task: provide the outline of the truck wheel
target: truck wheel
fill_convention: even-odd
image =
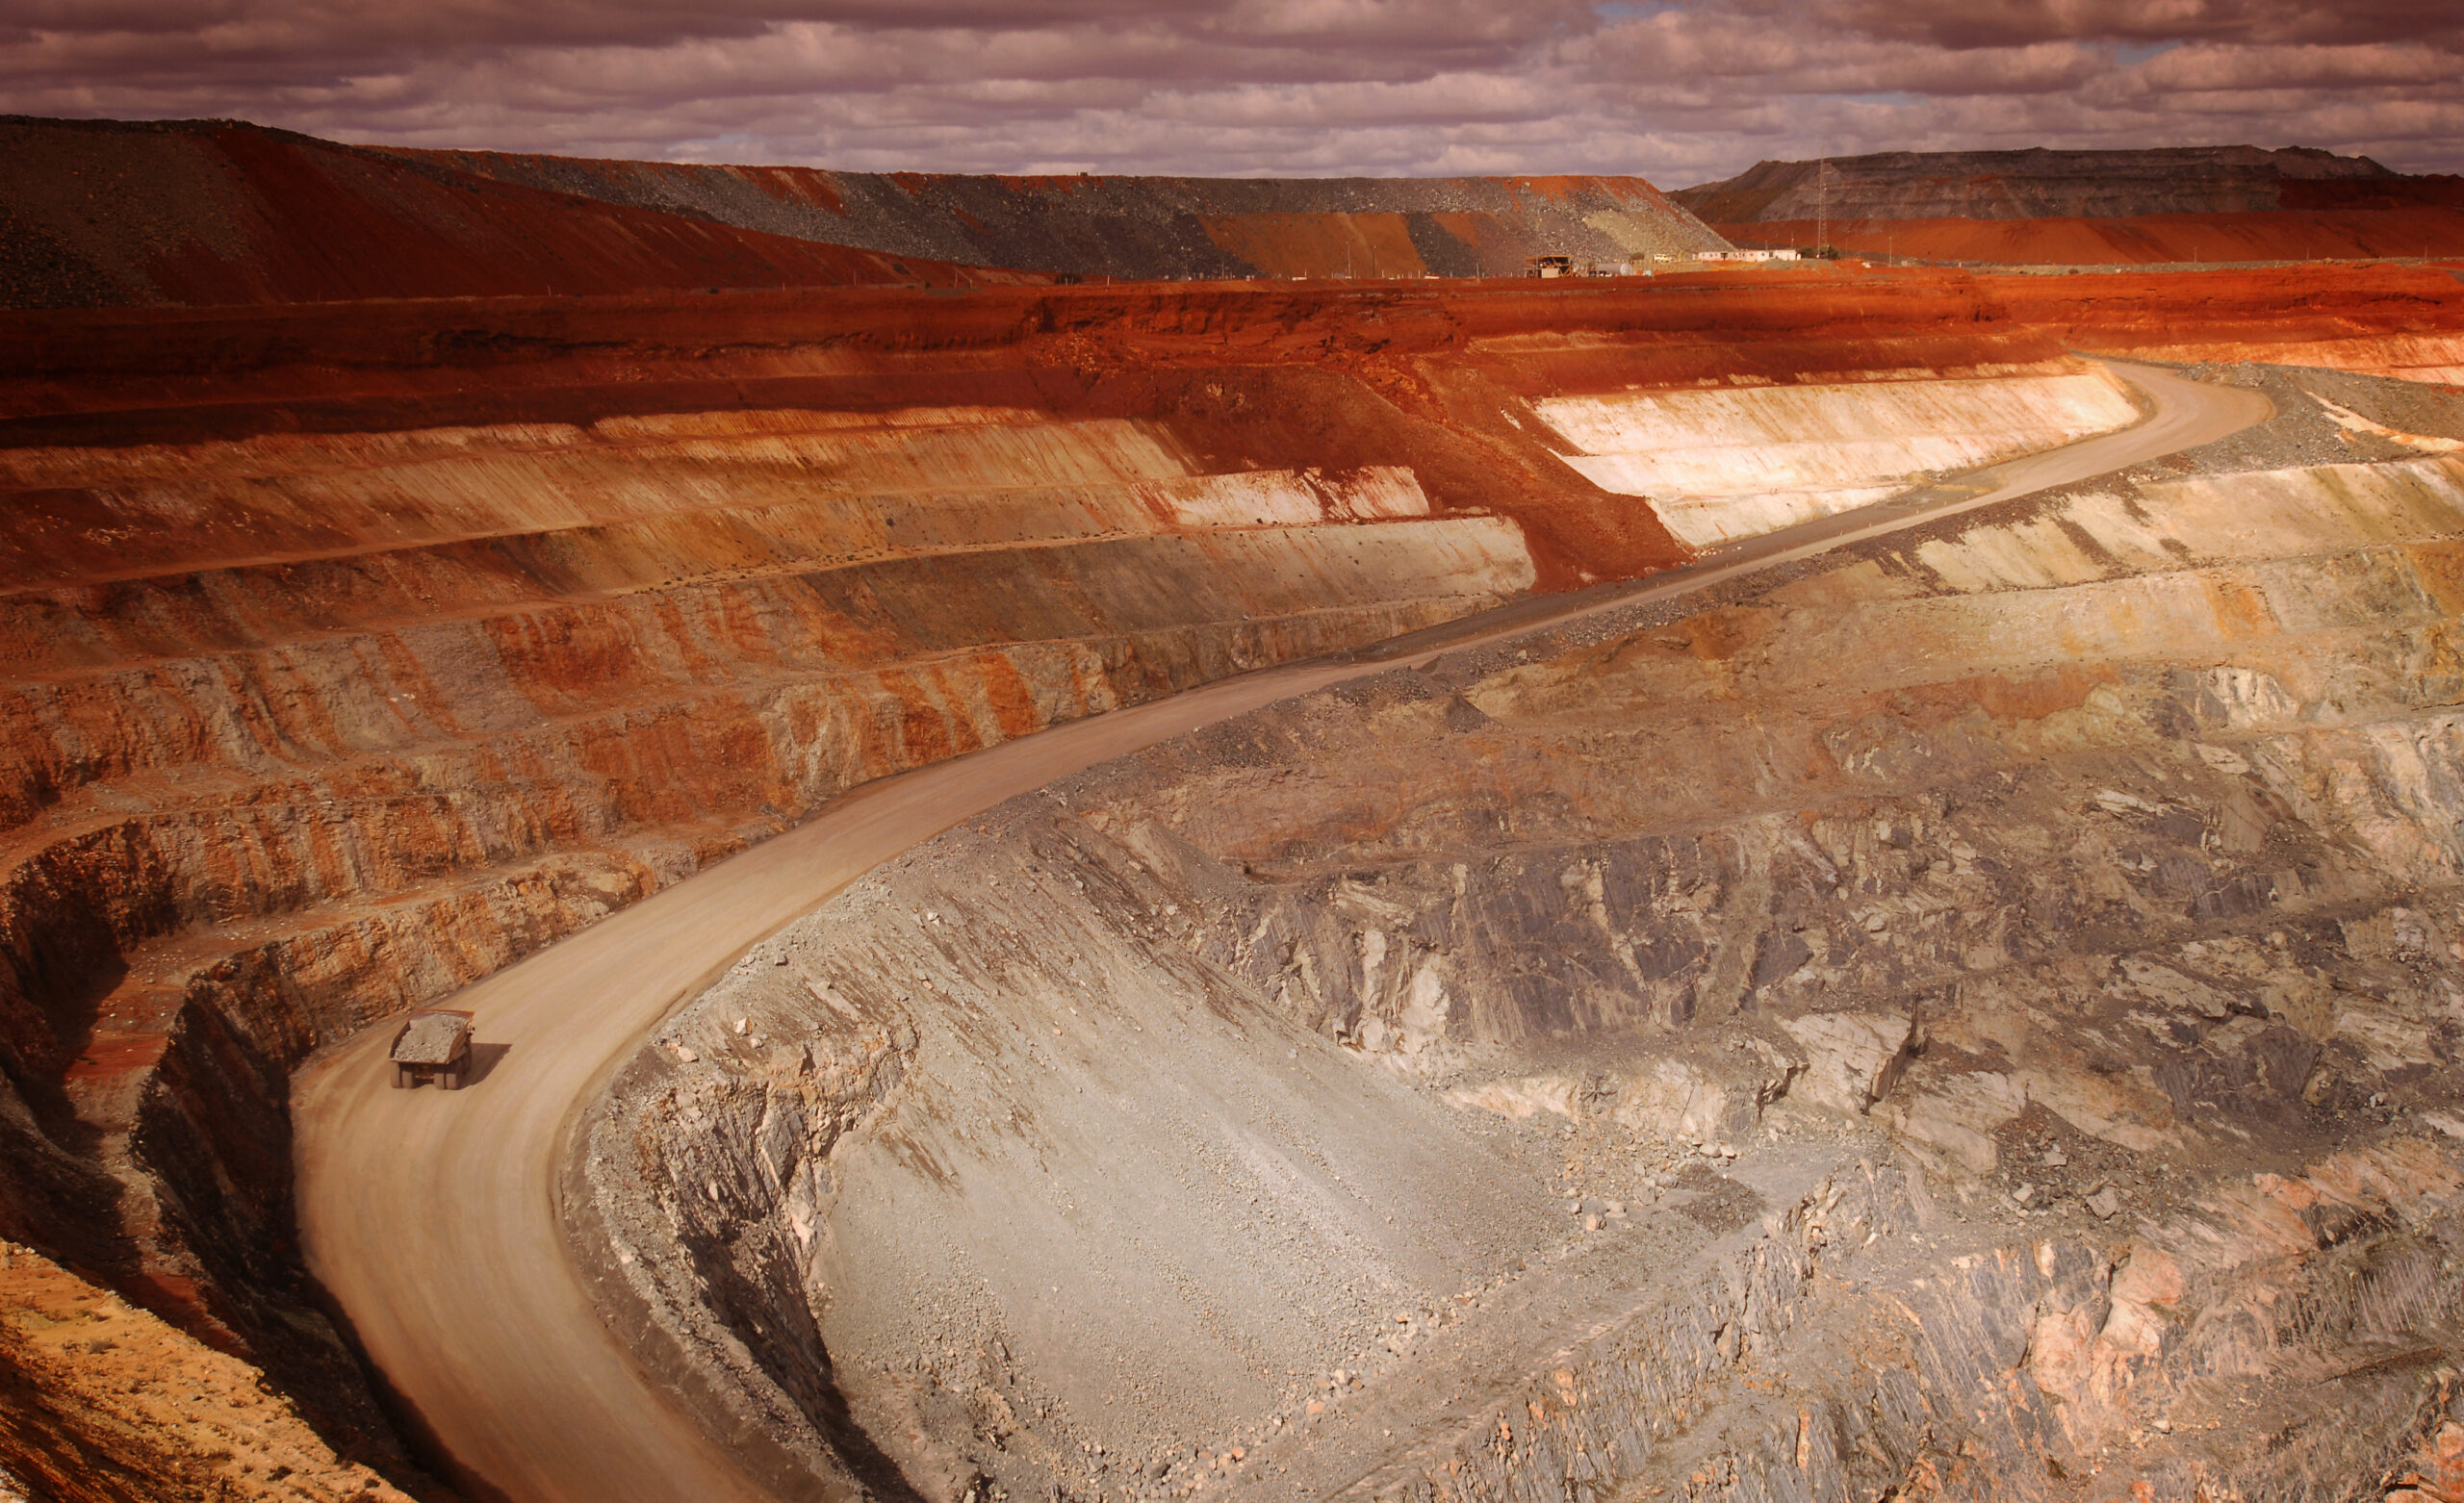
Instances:
[[[440,1072],[438,1079],[441,1088],[448,1090],[458,1090],[462,1083],[462,1072],[458,1065]]]
[[[408,1088],[412,1083],[408,1070],[398,1063],[394,1069],[393,1087],[398,1089]]]

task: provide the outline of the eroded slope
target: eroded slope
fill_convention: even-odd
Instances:
[[[2250,213],[2307,206],[2323,195],[2400,197],[2441,181],[2408,178],[2370,159],[2309,148],[2268,150],[2245,146],[2108,150],[2024,150],[1956,152],[1886,152],[1809,162],[1763,161],[1733,178],[1679,191],[1678,198],[1707,217],[1723,222],[1810,220],[1822,206],[1837,218],[2038,219],[2046,217]]]
[[[1667,395],[1706,422],[1751,408],[1895,412],[1929,386],[1971,394],[1964,411],[2018,423],[1987,446],[2043,441],[2044,393],[2077,386],[2064,344],[2123,345],[2154,327],[2205,350],[2312,345],[2363,367],[2428,358],[2457,322],[2457,283],[2005,281],[1925,275],[1839,286],[1816,277],[1485,289],[1117,289],[785,294],[13,316],[18,365],[1,385],[12,503],[1,610],[12,650],[7,929],[8,1228],[191,1329],[264,1362],[333,1438],[407,1477],[402,1456],[300,1278],[291,1229],[289,1073],[311,1051],[406,1005],[435,1000],[775,829],[857,781],[1247,666],[1345,645],[1469,610],[1510,592],[1636,576],[1682,556],[1655,505],[1587,481],[1538,404]]]
[[[111,121],[0,117],[0,306],[213,305],[394,297],[565,294],[880,284],[948,287],[1042,281],[1055,274],[1142,280],[1318,277],[1520,276],[1532,254],[1569,254],[1605,262],[1722,247],[1726,242],[1639,177],[1280,180],[851,173],[798,166],[728,166],[354,146],[233,121]]]
[[[1707,609],[1441,663],[1254,716],[1041,796],[916,853],[760,949],[659,1034],[613,1094],[593,1159],[617,1309],[666,1322],[683,1363],[823,1455],[858,1433],[923,1490],[1176,1495],[1249,1475],[1278,1495],[1850,1497],[1896,1491],[2348,1497],[2450,1421],[2464,1128],[2450,1066],[2463,1017],[2453,656],[2464,479],[2416,398],[2334,377],[2336,410],[2378,423],[2378,462],[2290,466],[2327,417],[2294,382],[2274,439],[1889,543]]]
[[[1408,630],[1528,589],[1536,573],[1521,532],[1499,517],[1439,517],[1409,464],[1208,470],[1168,422],[977,406],[852,411],[804,408],[12,452],[13,589],[0,599],[10,655],[5,914],[13,964],[12,1045],[25,1113],[15,1122],[9,1223],[198,1328],[244,1343],[328,1400],[352,1398],[347,1358],[288,1293],[287,1070],[319,1042],[455,988],[763,836],[860,781],[1213,677]],[[364,1401],[336,1423],[382,1436]]]
[[[230,121],[0,120],[0,308],[307,302],[379,297],[435,297],[893,283],[935,286],[1040,280],[1028,274],[905,257],[738,227],[712,219],[578,197],[412,163],[314,138]]]
[[[364,1465],[341,1460],[258,1370],[208,1346],[67,1272],[29,1248],[0,1244],[0,1433],[12,1469],[0,1468],[0,1496],[58,1503],[137,1503],[168,1497],[328,1503],[348,1499],[401,1503],[405,1497]]]
[[[1851,253],[1971,262],[2066,265],[2303,261],[2343,258],[2451,256],[2464,250],[2464,179],[2398,174],[2370,160],[2301,148],[2198,147],[2130,151],[1888,153],[1821,162],[1763,162],[1733,179],[1681,191],[1674,195],[1740,244],[1811,244],[1823,239]]]
[[[899,254],[1055,272],[1142,280],[1312,277],[1520,276],[1532,254],[1561,254],[1608,262],[1722,247],[1725,242],[1650,184],[1637,177],[1568,176],[1457,178],[1173,178],[1101,175],[1022,176],[847,172],[797,166],[723,166],[531,156],[483,151],[398,151],[392,154],[497,180],[631,205],[679,211],[764,231]]]

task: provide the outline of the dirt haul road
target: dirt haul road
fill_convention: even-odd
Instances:
[[[475,1490],[529,1503],[754,1499],[762,1495],[635,1364],[600,1320],[567,1248],[555,1190],[579,1111],[669,1009],[711,981],[750,947],[889,858],[973,815],[1074,772],[1289,696],[1583,615],[1681,597],[1751,571],[2195,446],[2265,420],[2271,407],[2259,395],[2117,365],[2154,409],[2138,426],[2007,463],[1966,478],[1988,491],[1933,492],[1771,534],[1641,584],[1509,607],[1370,652],[1265,671],[1082,721],[867,786],[785,833],[652,897],[461,993],[452,1005],[475,1011],[477,1038],[505,1052],[463,1092],[389,1090],[390,1021],[340,1046],[299,1075],[295,1096],[300,1233],[309,1268],[337,1300],[406,1414]]]

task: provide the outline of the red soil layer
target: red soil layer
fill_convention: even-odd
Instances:
[[[125,304],[230,305],[371,298],[629,293],[720,288],[1039,281],[1029,274],[979,270],[752,231],[680,215],[565,195],[244,125],[177,130],[13,121],[0,125],[0,203],[6,203],[10,233],[0,244],[0,303],[23,307]]]
[[[2279,183],[2277,207],[2281,210],[2378,210],[2422,207],[2464,208],[2464,175],[2431,175],[2413,176],[2303,179],[2286,178]]]
[[[2464,279],[2438,267],[2361,267],[2334,264],[2222,270],[2191,274],[2153,272],[2065,276],[1976,274],[1974,284],[1989,291],[2001,315],[2037,326],[2076,347],[2122,354],[2134,349],[2256,342],[2293,351],[2302,344],[2464,335]],[[1961,276],[1961,272],[1878,272],[1883,276]]]
[[[0,444],[183,442],[281,430],[359,431],[512,421],[590,421],[615,414],[811,406],[859,411],[959,402],[1031,407],[1055,415],[1160,419],[1216,465],[1413,466],[1441,512],[1505,514],[1522,523],[1541,562],[1544,589],[1653,570],[1676,556],[1660,530],[1576,481],[1483,393],[1553,394],[1737,379],[1817,380],[1832,372],[2030,364],[2070,349],[2288,349],[2322,343],[2362,344],[2464,332],[2464,284],[2440,270],[2319,267],[2182,276],[1996,277],[1933,270],[1718,272],[1563,284],[1209,285],[984,289],[964,295],[880,290],[178,312],[90,310],[0,315],[16,370],[0,383]]]
[[[1546,589],[1663,569],[1682,554],[1643,504],[1598,492],[1509,417],[1516,396],[2005,367],[2157,343],[2277,351],[2464,334],[2464,282],[2432,269],[2333,267],[2227,273],[2030,276],[1810,267],[1567,282],[992,287],[959,293],[881,288],[0,313],[0,449],[192,444],[274,435],[351,435],[242,450],[28,457],[0,522],[10,693],[30,708],[0,718],[15,863],[0,893],[0,1061],[28,1074],[38,1107],[155,1157],[82,1159],[28,1129],[0,1152],[0,1229],[57,1249],[196,1329],[279,1334],[295,1320],[197,1271],[283,1264],[283,1070],[370,1007],[440,995],[788,820],[843,785],[1254,663],[1348,646],[1319,621],[1365,593],[1327,548],[1299,604],[1231,533],[1009,550],[995,534],[849,565],[879,497],[824,516],[793,460],[611,457],[626,485],[708,488],[706,507],[534,518],[533,450],[621,445],[625,415],[712,415],[678,431],[759,438],[715,415],[798,408],[804,416],[975,405],[1043,419],[1134,419],[1193,473],[1408,468],[1439,516],[1497,515],[1520,526]],[[298,1392],[352,1386],[338,1343],[302,1338],[283,1361]],[[466,446],[508,478],[420,480],[414,459]],[[1361,526],[1339,548],[1375,561],[1381,527]],[[155,1200],[135,1161],[193,1198]],[[1424,619],[1397,613],[1342,628],[1382,632]],[[377,480],[328,488],[316,465]],[[902,515],[964,514],[937,495]],[[577,424],[573,437],[525,433],[524,422]]]
[[[2181,273],[2008,276],[1939,268],[1790,267],[1545,283],[1200,284],[988,288],[958,293],[860,288],[723,294],[366,303],[321,307],[0,312],[0,333],[14,356],[0,379],[0,444],[185,442],[272,431],[407,428],[459,422],[585,420],[609,414],[815,405],[868,411],[940,402],[1013,401],[1088,407],[1101,391],[1174,369],[1310,366],[1357,373],[1416,401],[1434,374],[1476,369],[1529,391],[1578,392],[1730,379],[1823,379],[1838,372],[2035,361],[2073,346],[2106,350],[2263,336],[2272,344],[2464,332],[2464,284],[2441,268],[2329,266]]]
[[[1941,278],[1878,282],[1844,298],[1833,283],[1783,279],[1741,293],[1735,278],[1705,274],[1571,294],[1528,283],[989,289],[960,296],[879,291],[456,304],[394,303],[267,311],[31,313],[0,317],[0,331],[20,353],[17,380],[0,381],[0,443],[167,443],[286,429],[346,431],[507,421],[588,421],[616,413],[814,406],[861,411],[960,402],[1030,407],[1062,416],[1150,418],[1168,422],[1210,467],[1409,465],[1441,513],[1501,513],[1521,522],[1551,588],[1662,568],[1680,555],[1646,509],[1601,496],[1500,414],[1493,393],[1603,390],[1748,375],[1791,378],[1825,370],[2026,363],[2059,355],[2059,344],[2024,327],[1986,327],[1973,283]]]
[[[2237,214],[2188,214],[2112,217],[1871,219],[1831,220],[1829,242],[1853,254],[2018,265],[2136,265],[2165,263],[2232,263],[2436,256],[2464,254],[2464,204],[2384,208],[2308,208]],[[1717,231],[1739,245],[1806,245],[1814,243],[1823,228],[1813,220],[1715,225]]]
[[[1287,179],[859,173],[797,166],[757,167],[369,147],[369,152],[450,172],[822,241],[949,261],[1137,280],[1222,280],[1253,277],[1507,274],[1540,252],[1619,260],[1640,249],[1690,249],[1711,245],[1710,238],[1651,184],[1621,177],[1387,179]],[[1604,211],[1622,219],[1615,235],[1594,221]],[[1383,242],[1373,256],[1357,242],[1365,235]]]

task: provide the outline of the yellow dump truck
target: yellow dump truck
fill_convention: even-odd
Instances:
[[[458,1089],[468,1079],[472,1058],[473,1012],[466,1010],[439,1008],[413,1009],[395,1035],[389,1055],[394,1070],[393,1087],[406,1089],[431,1078],[445,1090]]]

